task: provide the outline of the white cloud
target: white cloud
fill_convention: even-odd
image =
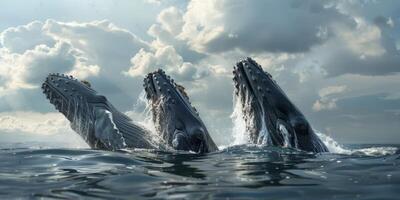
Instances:
[[[161,11],[157,18],[157,20],[162,26],[162,27],[170,33],[173,34],[178,34],[181,32],[183,25],[183,15],[181,11],[175,7],[170,7]]]
[[[339,85],[341,86],[331,86],[320,89],[319,93],[320,99],[316,100],[316,101],[313,105],[313,111],[332,110],[336,108],[337,108],[336,101],[337,103],[338,98],[333,97],[338,94],[342,93],[347,90],[347,86],[343,85]]]
[[[69,126],[69,122],[65,118],[65,117],[58,113],[44,113],[44,114],[33,112],[2,112],[0,115],[0,132],[17,132],[15,131],[33,134],[50,135],[63,133],[66,132],[71,132]]]
[[[183,25],[182,12],[175,7],[170,7],[161,11],[157,18],[157,24],[154,24],[149,28],[148,33],[155,38],[151,43],[151,49],[147,51],[145,49],[141,49],[131,60],[131,67],[123,74],[133,77],[140,77],[159,68],[164,69],[165,71],[176,79],[182,81],[192,81],[203,77],[208,74],[208,68],[206,67],[200,68],[191,62],[185,60],[176,50],[175,46],[188,50],[181,41],[177,40],[175,36],[180,33]]]
[[[150,46],[146,43],[127,30],[118,27],[107,21],[95,21],[83,23],[73,22],[64,23],[53,20],[47,20],[45,23],[36,21],[24,26],[12,27],[0,33],[3,46],[0,50],[0,94],[1,108],[11,109],[4,102],[13,104],[11,107],[16,110],[33,108],[37,109],[37,107],[27,105],[32,104],[31,99],[38,99],[36,93],[40,93],[39,88],[40,84],[49,73],[64,73],[73,75],[80,79],[87,79],[92,80],[93,85],[101,90],[118,92],[120,90],[125,92],[118,95],[109,97],[112,99],[122,99],[125,103],[117,102],[123,106],[130,105],[130,99],[127,94],[135,95],[135,89],[129,92],[119,88],[133,84],[138,85],[136,93],[140,91],[140,84],[121,82],[124,78],[122,71],[127,70],[130,64],[129,59],[141,49],[146,49]],[[16,93],[24,93],[23,98]],[[45,107],[42,109],[46,110],[49,108]],[[133,83],[138,80],[132,80]],[[35,95],[30,97],[27,95]],[[41,103],[35,103],[41,105]]]
[[[88,148],[88,146],[82,138],[70,128],[69,123],[60,113],[49,113],[27,112],[0,112],[0,137],[2,137],[2,141],[6,141],[11,143],[34,142],[41,146],[45,146],[58,148],[62,147],[73,148]],[[31,147],[32,143],[29,143],[29,147]]]
[[[347,88],[347,86],[343,85],[339,85],[341,86],[331,86],[323,88],[319,91],[320,98],[321,97],[326,97],[330,95],[336,94],[344,92]]]
[[[35,48],[35,46],[40,45],[45,45],[50,47],[55,44],[55,40],[51,36],[47,35],[45,31],[43,31],[43,23],[39,21],[34,21],[29,24],[15,27],[11,27],[3,31],[0,35],[0,39],[2,46],[8,49],[12,53],[23,53],[27,50]]]
[[[320,68],[321,75],[338,76],[346,73],[372,75],[380,75],[400,72],[398,65],[400,61],[399,51],[396,47],[396,41],[393,37],[393,29],[395,22],[389,17],[375,16],[371,20],[363,16],[343,9],[343,2],[287,1],[272,2],[254,1],[249,2],[240,0],[229,1],[201,0],[192,0],[183,16],[183,24],[182,32],[174,38],[184,41],[193,49],[207,55],[230,51],[240,50],[247,55],[252,54],[273,53],[275,57],[281,55],[278,53],[287,53],[296,58],[294,63],[292,58],[288,64],[297,65],[303,82],[307,77],[302,68],[308,68],[312,64],[314,69]],[[168,41],[171,37],[161,37]],[[159,31],[159,35],[166,35]],[[316,62],[320,66],[314,66]],[[284,14],[281,10],[285,10]]]
[[[377,26],[369,24],[361,18],[356,17],[355,20],[357,24],[355,28],[351,28],[342,26],[338,27],[335,31],[335,34],[343,40],[342,44],[347,45],[350,50],[361,58],[365,58],[367,56],[380,56],[385,53],[385,49],[380,42],[381,38],[381,30]]]
[[[134,77],[140,76],[141,77],[159,68],[164,69],[167,73],[180,80],[191,80],[199,78],[203,75],[199,71],[193,64],[188,62],[184,62],[182,58],[175,50],[172,46],[163,46],[157,48],[155,52],[147,52],[142,49],[131,59],[132,66],[124,74]]]
[[[24,26],[12,27],[7,29],[1,33],[1,40],[3,47],[0,51],[1,62],[0,79],[4,84],[2,84],[2,90],[8,89],[29,88],[37,87],[46,75],[50,72],[68,73],[76,76],[79,78],[85,78],[98,75],[101,70],[100,66],[113,64],[113,66],[120,69],[116,74],[120,74],[123,68],[128,66],[129,58],[137,52],[141,48],[147,48],[147,44],[128,31],[117,27],[108,21],[97,21],[86,23],[79,23],[75,22],[67,23],[58,22],[53,20],[48,20],[44,23],[35,21]],[[122,62],[117,64],[115,61]]]
[[[0,110],[20,110],[49,111],[48,106],[37,87],[45,71],[58,71],[75,74],[79,77],[86,77],[98,91],[108,97],[115,106],[124,111],[132,107],[132,103],[142,89],[142,75],[159,68],[163,68],[173,77],[184,84],[194,104],[211,130],[224,133],[231,128],[229,117],[231,111],[232,91],[231,71],[234,64],[240,59],[250,56],[262,65],[264,69],[270,72],[291,99],[304,113],[313,125],[331,127],[333,134],[342,128],[331,124],[330,117],[342,115],[344,104],[357,104],[349,100],[364,95],[375,95],[387,98],[381,101],[398,100],[399,71],[400,55],[399,57],[398,17],[393,14],[399,8],[397,3],[383,3],[372,1],[342,1],[338,2],[326,1],[282,1],[272,2],[235,0],[231,1],[219,0],[193,0],[188,3],[187,9],[181,9],[186,3],[161,3],[157,6],[146,5],[157,9],[142,12],[153,13],[173,4],[174,7],[168,7],[155,16],[144,25],[142,18],[123,15],[125,21],[114,20],[111,15],[104,15],[109,20],[97,21],[79,17],[72,21],[68,18],[65,22],[50,20],[30,23],[24,26],[12,27],[1,33],[0,58]],[[134,31],[142,29],[145,41],[124,28],[129,27]],[[388,118],[386,124],[397,124],[391,126],[393,130],[398,129],[398,122]],[[397,108],[391,104],[388,109]],[[126,3],[118,7],[128,7]],[[331,112],[312,112],[328,110]],[[372,119],[364,116],[363,120]],[[220,138],[227,136],[222,134]]]
[[[108,65],[114,67],[116,73],[120,73],[123,69],[127,67],[129,63],[129,58],[136,54],[141,48],[148,49],[148,44],[130,32],[125,29],[120,28],[108,21],[96,21],[85,23],[71,22],[67,23],[51,20],[47,20],[43,28],[47,33],[57,40],[66,41],[76,48],[83,52],[92,63],[102,66]]]
[[[96,75],[99,70],[99,66],[87,64],[87,59],[77,50],[73,48],[70,44],[63,42],[57,42],[52,48],[45,45],[38,45],[33,49],[25,51],[23,54],[10,53],[6,51],[2,51],[1,57],[5,58],[1,63],[2,72],[0,72],[0,76],[4,77],[8,80],[5,84],[7,89],[33,88],[38,87],[50,71],[51,72],[55,72],[71,74],[75,75],[79,78],[86,78],[87,76]]]
[[[273,52],[301,52],[309,50],[312,46],[317,45],[329,38],[332,23],[348,23],[347,18],[340,13],[334,6],[330,6],[327,2],[303,1],[249,1],[236,0],[232,1],[222,0],[192,0],[187,7],[187,11],[184,15],[184,23],[183,30],[179,37],[189,43],[192,48],[200,52],[216,52],[227,51],[237,48],[250,52],[258,52],[262,51]],[[324,37],[321,37],[321,30],[325,30]],[[284,15],[282,10],[285,10]]]

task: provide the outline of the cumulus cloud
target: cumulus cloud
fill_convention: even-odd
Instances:
[[[43,28],[43,22],[38,21],[34,21],[29,24],[15,27],[11,27],[3,31],[0,35],[0,39],[2,46],[8,49],[12,53],[23,53],[27,50],[35,48],[35,46],[40,45],[45,45],[50,47],[55,44],[55,40],[51,36],[47,35]]]
[[[152,71],[153,71],[159,68],[164,69],[168,73],[174,77],[180,80],[185,81],[197,79],[207,74],[207,71],[200,72],[192,63],[188,62],[184,62],[182,58],[175,50],[172,46],[165,46],[157,48],[155,52],[147,52],[142,49],[131,59],[132,68],[131,66],[128,71],[124,74],[134,77],[140,76],[141,77]]]
[[[108,70],[107,73],[115,73],[120,74],[122,70],[129,65],[129,59],[138,52],[141,48],[148,49],[148,44],[127,30],[118,27],[108,21],[96,21],[85,23],[70,22],[68,23],[60,22],[52,20],[47,20],[43,28],[49,35],[58,40],[66,41],[76,48],[83,52],[92,63],[102,66],[113,67],[116,70]]]
[[[202,78],[208,74],[208,68],[206,67],[201,68],[189,61],[185,61],[185,60],[176,49],[175,47],[190,51],[183,42],[178,40],[174,37],[180,33],[183,25],[183,15],[181,11],[175,7],[170,7],[161,11],[157,18],[157,24],[153,24],[149,29],[148,32],[154,39],[151,43],[151,49],[147,51],[145,49],[141,49],[131,60],[131,67],[123,74],[133,77],[140,77],[146,75],[146,74],[159,68],[164,69],[169,74],[178,80],[183,81],[191,81]]]
[[[205,54],[212,54],[230,51],[239,50],[247,54],[264,54],[275,53],[277,57],[281,53],[288,53],[297,57],[294,62],[286,63],[305,68],[316,64],[322,75],[331,77],[346,74],[379,75],[385,75],[399,72],[400,56],[399,50],[396,46],[396,40],[393,36],[395,33],[394,29],[396,21],[389,17],[378,15],[370,18],[366,18],[357,12],[352,13],[355,9],[344,9],[345,5],[351,7],[348,3],[326,1],[322,2],[308,1],[285,1],[275,2],[253,1],[248,2],[239,0],[231,1],[218,1],[210,0],[202,1],[192,0],[183,16],[183,25],[181,33],[174,37],[186,42],[192,49]],[[377,3],[353,2],[352,6],[356,4],[358,9],[363,6],[383,6]],[[307,76],[302,69],[297,71],[303,82]],[[163,37],[167,40],[172,40],[168,37]],[[285,10],[284,14],[281,10]]]
[[[338,27],[336,31],[337,37],[332,39],[324,44],[315,48],[307,55],[309,60],[317,60],[323,68],[327,71],[327,75],[331,77],[346,74],[377,75],[386,75],[399,72],[400,57],[400,53],[396,46],[395,41],[391,35],[391,31],[389,27],[384,28],[362,19],[357,19],[357,26],[354,28],[342,27]]]
[[[0,52],[2,69],[0,72],[1,80],[8,88],[33,87],[38,85],[49,72],[69,73],[80,78],[99,75],[102,66],[113,66],[115,70],[110,70],[118,75],[129,65],[129,58],[142,48],[146,48],[147,44],[128,31],[119,28],[107,21],[96,21],[88,23],[63,23],[52,20],[48,20],[44,23],[36,21],[24,26],[20,26],[7,29],[1,33],[1,39],[3,47]]]
[[[231,75],[232,65],[240,59],[250,56],[262,65],[264,69],[270,72],[291,99],[303,112],[315,127],[324,129],[328,127],[334,134],[347,133],[354,128],[352,124],[357,118],[358,127],[368,126],[368,120],[386,119],[381,123],[390,126],[389,130],[398,130],[398,117],[393,119],[393,112],[368,112],[368,105],[392,102],[394,106],[378,108],[389,110],[398,110],[398,103],[399,65],[399,18],[397,12],[400,4],[395,1],[294,1],[290,0],[275,2],[270,1],[218,0],[193,0],[185,3],[177,2],[158,3],[151,12],[161,11],[143,26],[142,18],[123,15],[129,23],[122,23],[113,19],[100,21],[78,18],[74,21],[61,22],[56,20],[35,21],[26,25],[12,27],[0,33],[0,111],[32,110],[45,112],[53,111],[37,89],[42,74],[49,70],[70,73],[88,79],[96,90],[105,95],[119,109],[123,111],[129,110],[142,88],[142,75],[161,67],[186,87],[191,99],[212,133],[222,133],[216,137],[217,143],[224,142],[232,125],[229,121],[229,115],[232,110],[232,86]],[[348,108],[356,107],[360,102],[366,102],[364,107],[354,110]],[[375,95],[380,101],[367,100],[368,95]],[[344,115],[353,117],[349,122],[341,120]],[[141,39],[132,33],[139,30]],[[340,125],[332,125],[332,121],[341,121]],[[125,27],[130,27],[132,31],[128,31]],[[351,128],[344,129],[345,125]]]
[[[40,84],[48,73],[54,72],[70,74],[80,79],[90,79],[96,87],[106,92],[111,91],[126,91],[110,98],[121,99],[125,101],[121,103],[125,108],[131,104],[132,98],[128,98],[126,94],[136,95],[140,90],[140,85],[136,83],[131,83],[138,80],[122,82],[119,81],[124,78],[122,71],[127,69],[130,64],[129,60],[133,56],[141,49],[148,49],[148,44],[140,39],[130,32],[124,29],[118,27],[107,21],[96,21],[84,23],[71,22],[67,23],[50,20],[43,22],[36,21],[23,26],[9,28],[1,33],[2,48],[0,50],[0,97],[4,103],[5,99],[9,102],[12,96],[16,98],[15,101],[25,101],[25,103],[18,103],[14,105],[22,105],[32,103],[23,99],[32,99],[27,96],[18,100],[18,92],[28,94],[32,94],[26,90],[34,90],[38,93]],[[118,89],[130,84],[139,86],[136,91],[130,91],[127,89]],[[21,107],[13,106],[13,109],[26,109],[26,106]],[[3,109],[9,107],[2,104]],[[31,35],[35,36],[33,40]]]
[[[9,81],[5,84],[8,89],[31,88],[38,87],[48,73],[52,72],[67,73],[76,75],[79,78],[85,78],[91,75],[95,75],[99,72],[99,67],[94,65],[88,65],[86,58],[70,45],[64,42],[58,42],[52,48],[45,45],[37,45],[33,50],[27,50],[22,54],[4,53],[0,56],[5,58],[1,64],[3,69],[0,75]]]
[[[12,143],[16,143],[30,141],[39,142],[39,144],[45,144],[48,146],[60,147],[60,145],[67,147],[82,148],[82,147],[87,148],[88,146],[79,135],[75,133],[70,129],[68,121],[60,113],[48,113],[26,112],[17,112],[14,111],[10,112],[0,112],[0,136],[3,142],[5,140]]]
[[[34,112],[2,112],[0,115],[0,130],[7,132],[13,132],[17,131],[22,132],[33,134],[39,134],[46,135],[59,134],[64,132],[68,132],[69,126],[69,122],[61,114],[57,113],[47,113],[43,114]]]
[[[161,11],[157,18],[157,20],[165,30],[172,34],[178,34],[181,32],[183,25],[183,14],[180,10],[175,7],[170,7]]]
[[[350,23],[346,16],[342,15],[335,7],[328,4],[328,2],[304,1],[245,1],[237,0],[233,1],[199,0],[193,0],[188,4],[187,11],[184,15],[184,23],[183,30],[179,37],[187,41],[196,50],[202,52],[216,52],[225,51],[237,48],[250,52],[268,51],[269,52],[303,52],[308,50],[313,46],[321,43],[330,37],[330,32],[331,26],[335,23]],[[285,10],[284,15],[282,10]]]
[[[314,111],[331,110],[335,109],[337,106],[336,102],[337,102],[338,99],[333,96],[344,92],[347,88],[347,86],[343,85],[339,85],[341,86],[331,86],[323,88],[319,91],[320,100],[319,98],[313,105],[313,109]]]

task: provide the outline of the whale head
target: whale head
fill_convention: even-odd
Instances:
[[[47,99],[49,99],[50,103],[54,105],[56,109],[66,117],[70,122],[74,121],[74,115],[77,111],[82,112],[83,107],[78,108],[76,104],[78,104],[87,103],[88,104],[98,102],[96,103],[107,102],[106,98],[104,96],[98,95],[96,91],[92,89],[89,82],[85,81],[79,81],[72,76],[56,73],[58,74],[49,74],[43,83],[42,86],[43,93],[45,94]]]
[[[147,75],[144,80],[144,86],[147,98],[151,106],[153,116],[153,120],[157,131],[162,137],[164,141],[177,150],[193,151],[199,153],[204,153],[216,151],[217,147],[211,138],[206,127],[200,118],[198,112],[191,104],[188,96],[183,87],[175,83],[173,79],[166,75],[164,71],[160,69]]]
[[[251,143],[290,147],[313,152],[323,152],[328,151],[326,147],[317,136],[304,116],[294,104],[292,103],[284,92],[272,78],[270,74],[262,69],[260,65],[250,58],[238,62],[234,67],[233,74],[233,79],[235,90],[235,100],[240,102],[244,119],[246,124],[246,130],[249,135],[249,139]]]
[[[144,131],[140,131],[140,129],[132,124],[130,118],[116,110],[106,97],[98,94],[95,90],[91,88],[90,83],[86,81],[80,81],[71,76],[60,74],[49,74],[42,85],[42,89],[50,103],[54,105],[56,109],[66,117],[70,123],[72,129],[80,135],[92,148],[112,150],[123,148],[127,143],[129,147],[137,147],[139,148],[148,146],[144,137]],[[131,130],[136,130],[135,135],[135,140],[124,139],[123,135],[131,134]],[[122,129],[122,127],[127,127],[128,123],[131,128],[127,129]]]

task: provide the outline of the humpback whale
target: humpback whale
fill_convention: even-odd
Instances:
[[[233,75],[234,88],[235,92],[234,96],[235,100],[240,102],[246,126],[246,131],[249,135],[249,142],[256,144],[262,144],[276,146],[289,147],[311,152],[328,152],[327,148],[314,132],[309,123],[299,109],[294,105],[268,72],[264,71],[260,65],[250,58],[240,61],[234,66]]]
[[[151,110],[153,115],[153,120],[157,131],[166,143],[178,150],[191,151],[201,153],[213,152],[218,150],[218,148],[210,136],[196,109],[191,104],[189,98],[182,86],[174,82],[163,70],[160,69],[147,75],[144,80],[144,86],[147,98],[151,106]]]
[[[71,128],[81,136],[91,148],[95,149],[110,150],[115,150],[123,148],[137,148],[150,149],[161,148],[156,143],[152,142],[151,138],[150,131],[136,124],[127,116],[119,111],[108,101],[106,97],[99,94],[92,88],[88,82],[77,80],[71,76],[56,74],[50,74],[46,79],[42,85],[43,92],[50,101],[51,104],[69,120]]]

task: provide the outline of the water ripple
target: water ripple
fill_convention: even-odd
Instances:
[[[21,198],[80,199],[141,199],[145,198],[154,199],[206,199],[211,198],[250,199],[255,198],[290,199],[398,199],[400,192],[400,171],[398,167],[400,160],[397,146],[378,146],[352,147],[352,154],[334,154],[330,153],[312,154],[293,150],[249,145],[241,145],[225,148],[219,152],[203,155],[179,152],[168,152],[141,150],[126,150],[114,152],[100,151],[85,149],[40,149],[18,148],[1,148],[0,153],[0,199]]]

